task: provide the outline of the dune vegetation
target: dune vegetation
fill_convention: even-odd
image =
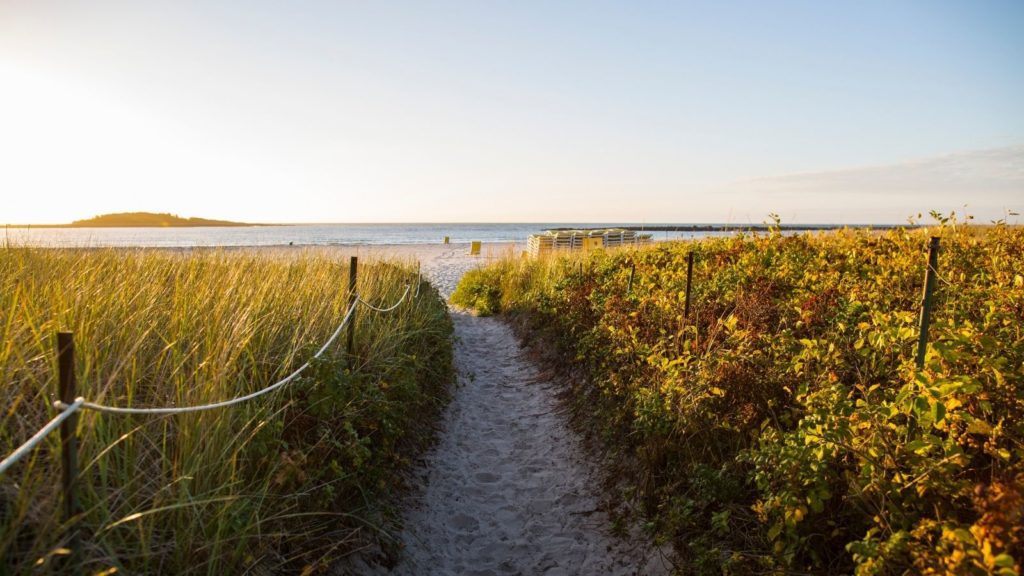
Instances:
[[[56,434],[0,478],[0,573],[64,573],[76,567],[85,573],[237,574],[289,571],[317,573],[334,559],[377,535],[392,513],[384,496],[397,487],[397,472],[429,437],[430,415],[440,408],[452,377],[450,320],[443,300],[425,281],[415,295],[387,314],[357,309],[353,355],[347,355],[345,334],[298,379],[276,391],[240,405],[198,413],[130,416],[80,411],[79,479],[75,488],[82,513],[66,523],[61,508],[59,438]],[[244,251],[53,250],[10,247],[0,249],[0,450],[5,456],[53,416],[56,393],[55,332],[66,329],[75,333],[78,394],[95,403],[139,407],[186,406],[220,401],[261,389],[303,364],[336,329],[348,308],[348,264],[321,252],[283,253]],[[360,265],[358,293],[369,302],[390,305],[418,278],[414,265],[379,260]],[[79,534],[80,546],[69,554],[71,533]]]
[[[580,422],[595,432],[615,454],[623,501],[639,502],[654,531],[676,548],[682,573],[733,574],[1017,574],[1024,553],[1024,229],[999,224],[981,229],[943,217],[935,227],[884,231],[850,230],[816,234],[766,233],[536,259],[508,258],[466,274],[451,300],[484,314],[503,313],[512,316],[530,342],[550,351],[568,372]],[[929,236],[941,237],[937,288],[923,369],[917,369],[915,356]],[[694,253],[691,313],[684,315],[688,254]]]

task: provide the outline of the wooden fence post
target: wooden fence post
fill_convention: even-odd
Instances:
[[[631,262],[630,272],[628,280],[627,289],[627,294],[631,294],[635,273],[635,262]]]
[[[920,313],[919,334],[916,358],[916,365],[918,370],[923,370],[928,341],[928,333],[933,295],[936,283],[937,265],[940,237],[931,237],[929,247],[928,266],[923,291],[923,299]]]
[[[694,253],[692,250],[688,253],[687,264],[686,291],[685,296],[684,319],[689,319],[691,304],[692,275],[693,271]]]
[[[77,430],[78,414],[74,413],[60,424],[62,474],[62,484],[65,521],[70,523],[80,513],[74,486],[78,475],[78,445]],[[58,365],[58,391],[61,402],[69,405],[75,402],[76,395],[76,383],[74,365],[74,347],[73,332],[58,332],[57,337]],[[71,561],[74,562],[79,548],[79,536],[77,528],[71,527],[67,546],[71,551]]]
[[[349,281],[348,292],[349,296],[348,300],[350,309],[355,306],[358,298],[357,289],[357,280],[358,258],[353,255],[350,260]],[[349,323],[347,333],[347,352],[350,359],[354,353],[354,341],[356,317],[356,312],[353,308]]]

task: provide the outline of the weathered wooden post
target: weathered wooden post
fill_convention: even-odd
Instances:
[[[62,475],[62,485],[64,505],[64,519],[70,524],[80,511],[75,491],[75,485],[78,474],[77,458],[78,448],[77,428],[78,416],[76,412],[60,423]],[[61,402],[67,405],[74,403],[76,396],[76,383],[74,365],[74,347],[73,332],[58,332],[57,337],[58,367],[58,392]],[[77,528],[71,526],[67,545],[72,554],[71,562],[75,562],[79,547],[79,536]]]
[[[694,253],[692,250],[688,253],[687,262],[687,269],[684,314],[684,319],[689,319],[691,304],[692,278],[694,258]]]
[[[355,255],[350,258],[349,282],[348,291],[349,297],[348,299],[349,307],[352,311],[348,326],[347,335],[347,352],[350,359],[354,353],[354,341],[356,317],[356,312],[353,308],[356,304],[358,296],[357,291],[357,279],[358,259]]]
[[[627,294],[631,294],[635,273],[635,262],[631,262],[630,271],[627,286]]]
[[[419,294],[422,281],[422,277],[421,262],[417,261],[417,269],[416,282],[412,296],[417,299]]]
[[[926,271],[919,325],[919,334],[916,359],[917,370],[923,370],[928,341],[928,333],[933,295],[936,283],[937,263],[940,239],[939,237],[931,237],[929,246],[928,267]]]

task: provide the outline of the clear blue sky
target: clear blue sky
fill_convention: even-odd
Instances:
[[[909,213],[963,206],[984,219],[1024,204],[1024,1],[814,2],[173,2],[160,7],[138,2],[7,1],[0,4],[0,127],[0,188],[5,196],[0,222],[64,221],[109,211],[144,210],[259,221],[760,221],[772,210],[788,221],[901,222]]]

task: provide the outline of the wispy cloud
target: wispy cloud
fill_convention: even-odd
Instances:
[[[966,211],[982,220],[1003,217],[1007,208],[1018,210],[1024,206],[1024,144],[1001,148],[961,152],[893,164],[768,177],[734,183],[722,191],[741,195],[752,201],[751,210],[790,212],[801,221],[901,221],[910,215],[934,209]]]

